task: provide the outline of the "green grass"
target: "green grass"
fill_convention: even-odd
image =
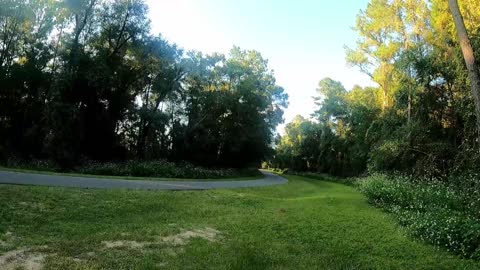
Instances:
[[[24,169],[14,168],[9,168],[0,166],[0,171],[7,171],[23,173],[42,174],[46,175],[67,176],[79,177],[94,178],[108,179],[131,180],[137,180],[160,181],[222,181],[224,178],[206,179],[201,179],[179,178],[169,178],[147,177],[123,176],[96,175],[89,174],[73,173],[61,173],[49,171],[39,170]],[[255,180],[264,178],[263,174],[258,176],[238,177],[229,177],[225,179],[236,181],[247,180]]]
[[[32,253],[45,254],[44,269],[319,269],[480,269],[480,263],[461,259],[444,251],[409,238],[389,215],[368,205],[366,199],[352,187],[295,176],[287,176],[290,181],[288,185],[246,189],[178,192],[159,192],[73,189],[17,186],[0,186],[0,255],[5,252],[18,249],[28,249]],[[212,228],[220,232],[217,237],[210,236],[212,242],[202,238],[184,239],[183,243],[174,244],[161,238],[178,234],[185,230],[200,230]],[[127,247],[107,248],[102,241],[136,241],[144,247]]]

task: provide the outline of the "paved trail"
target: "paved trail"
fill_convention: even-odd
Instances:
[[[86,188],[109,189],[124,189],[147,190],[195,190],[218,189],[226,189],[268,186],[273,185],[286,184],[288,180],[277,175],[262,171],[265,177],[257,180],[245,180],[225,179],[221,181],[207,181],[203,180],[189,181],[173,181],[166,179],[163,181],[129,180],[99,178],[79,177],[56,175],[51,175],[24,173],[5,171],[0,171],[0,184],[32,185],[41,186],[52,186],[67,187]]]

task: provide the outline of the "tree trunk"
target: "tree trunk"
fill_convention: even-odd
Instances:
[[[474,54],[469,37],[468,36],[464,21],[459,8],[457,0],[448,0],[449,5],[450,9],[455,25],[457,31],[457,35],[466,64],[469,76],[471,83],[471,89],[475,104],[476,121],[477,129],[477,142],[480,143],[480,72],[476,63]]]

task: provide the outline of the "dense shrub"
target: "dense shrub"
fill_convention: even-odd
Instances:
[[[238,169],[224,168],[205,168],[193,165],[189,163],[182,163],[178,164],[164,160],[148,161],[132,161],[123,162],[109,162],[105,163],[90,161],[83,162],[82,165],[77,166],[67,172],[96,175],[151,177],[180,178],[185,178],[200,179],[205,178],[216,179],[234,177],[257,176],[261,173],[255,168]],[[53,162],[42,160],[36,160],[24,161],[17,159],[11,159],[6,163],[6,167],[46,171],[60,171],[60,167]]]
[[[4,148],[0,145],[0,164],[5,163],[7,159],[7,154]]]
[[[339,183],[347,185],[353,185],[357,179],[355,178],[341,177],[337,177],[326,174],[310,172],[291,172],[290,174],[301,176],[313,179],[321,180],[326,181]]]
[[[273,171],[273,172],[281,174],[285,174],[289,173],[289,170],[286,168],[283,169],[279,168],[269,168],[269,170]]]
[[[11,157],[11,158],[6,159],[6,161],[1,163],[3,166],[11,168],[18,168],[30,170],[45,171],[50,171],[57,172],[61,170],[59,165],[53,161],[49,160],[32,159],[27,161],[23,159]]]
[[[372,172],[377,171],[383,171],[400,170],[399,166],[403,166],[406,162],[407,163],[404,157],[406,154],[406,142],[399,140],[387,140],[382,142],[378,145],[372,149],[369,155],[368,170]]]
[[[179,178],[192,178],[196,179],[207,178],[222,178],[244,176],[255,176],[259,174],[257,169],[231,169],[227,168],[215,169],[211,169],[195,166],[189,163],[175,164],[175,163],[162,160],[156,161],[147,161],[143,162],[135,161],[130,161],[123,163],[105,163],[89,162],[77,168],[76,171],[86,174],[104,175],[125,176],[156,177]]]
[[[459,179],[452,179],[448,182],[423,181],[416,181],[402,176],[390,177],[379,174],[357,180],[356,185],[367,197],[371,203],[391,213],[400,221],[401,225],[405,226],[411,234],[425,241],[462,255],[466,257],[480,258],[480,197],[477,190],[470,189],[477,186],[471,184],[465,185],[465,188],[459,188],[455,183]],[[463,178],[467,182],[476,182],[474,178],[468,179]]]

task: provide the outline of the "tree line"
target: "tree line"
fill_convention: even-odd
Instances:
[[[132,159],[166,159],[174,161],[186,161],[205,166],[243,167],[257,163],[272,153],[272,145],[276,127],[281,121],[288,97],[282,87],[278,86],[266,60],[256,51],[249,51],[234,47],[228,56],[220,54],[205,55],[194,51],[186,52],[162,37],[151,33],[147,5],[141,0],[67,0],[63,1],[45,0],[5,0],[0,2],[0,160],[14,156],[27,159],[53,159],[66,169],[84,160],[110,161]]]
[[[286,126],[286,132],[277,145],[275,157],[269,161],[271,166],[301,171],[312,171],[330,173],[338,175],[355,175],[375,171],[390,172],[394,171],[436,178],[469,171],[478,172],[477,164],[480,160],[478,133],[480,129],[478,66],[474,60],[480,58],[480,12],[478,0],[447,1],[439,0],[371,0],[366,8],[358,13],[355,29],[359,36],[355,48],[346,47],[346,59],[349,64],[358,68],[376,82],[378,87],[354,87],[348,91],[340,82],[327,78],[320,81],[315,98],[317,109],[310,119],[298,116]]]

